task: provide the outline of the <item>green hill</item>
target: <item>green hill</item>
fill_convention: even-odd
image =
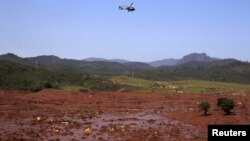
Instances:
[[[5,89],[16,89],[21,90],[38,91],[45,88],[49,88],[64,89],[65,87],[72,86],[85,89],[100,90],[114,90],[119,89],[119,85],[113,85],[113,84],[110,80],[103,77],[98,76],[94,75],[90,75],[85,73],[81,73],[74,71],[70,72],[70,71],[65,72],[63,71],[57,71],[49,69],[47,69],[39,67],[37,68],[31,65],[22,64],[13,62],[12,61],[0,60],[0,88]]]
[[[189,62],[189,65],[183,65],[172,67],[160,67],[155,70],[147,70],[136,75],[136,76],[144,79],[157,80],[203,80],[212,81],[229,82],[245,84],[250,84],[250,64],[238,61],[230,63],[217,65],[210,64],[212,63],[210,62],[201,64],[196,62]]]
[[[61,85],[83,85],[85,82],[85,76],[99,76],[99,78],[105,79],[108,77],[123,75],[124,76],[132,76],[143,79],[154,81],[173,81],[196,80],[214,81],[244,84],[250,84],[250,64],[233,59],[207,59],[207,57],[193,57],[197,60],[210,60],[208,61],[191,61],[174,66],[170,66],[152,67],[145,63],[135,62],[119,63],[115,62],[97,61],[90,62],[88,61],[68,59],[62,59],[56,56],[41,56],[29,58],[22,58],[12,54],[0,55],[1,65],[0,75],[1,77],[1,87],[17,87],[26,89],[27,86],[36,87],[37,84],[40,87],[45,87],[42,85],[48,82],[53,86],[57,87]],[[22,81],[22,84],[18,83]]]

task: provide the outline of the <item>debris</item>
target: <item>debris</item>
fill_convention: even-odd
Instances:
[[[133,128],[136,126],[133,124],[134,123],[130,124],[130,126],[128,127]]]
[[[92,132],[91,128],[89,127],[85,129],[84,132],[84,133],[88,134]]]
[[[121,127],[121,131],[125,132],[123,131],[125,131],[125,126],[123,124]]]
[[[69,122],[68,121],[64,121],[60,123],[67,126],[69,125]]]
[[[114,127],[108,127],[108,129],[110,132],[114,132],[115,131]]]
[[[37,116],[39,117],[36,117],[37,122],[38,121],[41,121],[41,117]]]
[[[59,133],[60,131],[60,129],[58,128],[51,128],[47,131],[50,131],[54,133]]]
[[[48,121],[46,122],[51,123],[55,122],[55,119],[51,118],[52,119],[48,119]]]
[[[189,111],[194,111],[196,109],[192,108],[189,108]]]
[[[55,134],[56,133],[59,133],[60,131],[60,130],[56,128],[57,129],[54,129]]]

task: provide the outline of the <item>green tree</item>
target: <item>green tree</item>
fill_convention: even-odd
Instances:
[[[203,102],[198,105],[199,109],[203,111],[205,116],[206,114],[207,116],[207,113],[210,108],[210,104],[207,102]]]
[[[232,111],[231,113],[231,110],[234,109],[234,105],[235,107],[234,102],[232,99],[225,99],[221,101],[221,107],[223,111],[224,111],[226,115],[231,115]]]

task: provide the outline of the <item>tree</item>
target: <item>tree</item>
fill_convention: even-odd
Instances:
[[[231,110],[234,109],[234,105],[235,107],[234,102],[232,99],[223,99],[221,102],[221,107],[223,111],[224,111],[226,115],[231,115]]]
[[[210,108],[210,104],[207,102],[203,102],[198,105],[199,109],[203,111],[205,116],[206,114],[207,116],[207,113]]]
[[[50,82],[46,82],[44,85],[45,88],[52,88],[53,87],[51,83]]]
[[[218,98],[217,101],[217,106],[220,107],[221,107],[223,99],[224,100],[228,98]]]

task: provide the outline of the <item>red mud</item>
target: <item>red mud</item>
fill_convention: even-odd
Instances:
[[[0,90],[0,140],[3,141],[19,141],[23,140],[34,141],[44,140],[63,141],[76,141],[85,140],[90,141],[94,140],[101,141],[176,141],[207,141],[207,124],[250,124],[250,112],[249,105],[250,95],[243,96],[239,95],[217,95],[219,94],[209,95],[179,94],[157,94],[129,93],[100,92],[90,93],[74,93],[51,90],[45,90],[35,93],[15,91],[10,91]],[[234,110],[234,115],[227,116],[216,107],[217,98],[226,97],[234,99],[236,106]],[[202,116],[200,111],[197,110],[197,105],[202,101],[207,101],[211,103],[211,108],[209,112],[209,116]]]

